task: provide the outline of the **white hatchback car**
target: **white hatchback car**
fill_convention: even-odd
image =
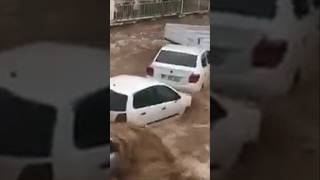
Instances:
[[[237,161],[241,153],[244,146],[249,143],[255,143],[259,138],[261,118],[261,114],[258,108],[256,108],[254,104],[247,103],[233,100],[229,98],[215,95],[210,97],[211,103],[211,139],[211,168],[216,178],[222,177]]]
[[[228,2],[230,1],[216,0],[211,9],[211,13],[213,18],[211,24],[212,53],[209,61],[214,65],[214,69],[212,81],[214,81],[216,91],[253,96],[264,96],[284,94],[290,90],[299,79],[301,72],[301,63],[304,57],[302,56],[305,44],[309,40],[319,40],[319,4],[317,0],[307,0],[303,1],[289,0],[247,0]]]
[[[154,78],[171,86],[178,90],[180,90],[184,92],[193,93],[200,91],[206,84],[208,80],[210,75],[209,70],[209,66],[207,56],[207,51],[196,47],[191,47],[179,45],[170,45],[163,46],[160,50],[149,67],[147,67],[146,72],[148,77]]]
[[[75,179],[79,180],[98,179],[105,179],[107,169],[106,158],[106,150],[109,155],[108,141],[107,143],[108,132],[107,107],[108,109],[107,95],[109,82],[105,77],[106,59],[107,54],[106,50],[56,43],[44,42],[33,43],[9,50],[0,53],[0,135],[0,177],[4,180],[27,180],[31,179],[52,180],[60,180]]]
[[[163,120],[170,119],[181,116],[187,107],[191,106],[191,96],[177,91],[165,84],[152,79],[142,77],[126,75],[121,75],[110,78],[110,121],[119,122],[129,122],[141,126],[149,125]]]

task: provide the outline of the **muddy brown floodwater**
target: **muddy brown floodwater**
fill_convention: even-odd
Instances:
[[[192,107],[185,113],[181,119],[173,121],[162,122],[149,128],[158,135],[173,154],[180,165],[187,170],[187,174],[199,177],[199,180],[206,180],[210,179],[210,172],[209,168],[210,156],[210,131],[210,114],[209,89],[207,86],[203,91],[197,94],[193,98]],[[163,30],[166,22],[189,23],[187,24],[208,25],[209,21],[208,15],[197,15],[195,16],[188,16],[181,18],[168,18],[151,21],[143,21],[136,24],[120,26],[111,28],[110,40],[111,44],[111,59],[110,63],[111,71],[111,77],[120,74],[145,75],[145,69],[152,61],[155,55],[164,43],[163,36]]]
[[[229,174],[229,176],[224,178],[226,180],[236,179],[245,180],[282,180],[286,179],[295,180],[319,180],[319,174],[319,64],[319,43],[314,43],[306,47],[305,52],[300,55],[304,62],[301,83],[291,92],[285,96],[272,98],[263,100],[260,104],[263,115],[263,120],[261,126],[260,142],[252,149],[244,154],[241,160]],[[163,142],[171,151],[181,165],[187,169],[190,174],[197,176],[201,180],[208,180],[210,175],[209,165],[210,145],[210,116],[209,89],[205,88],[202,92],[194,95],[193,99],[192,106],[181,119],[174,121],[168,121],[149,128],[161,138]],[[116,27],[111,28],[110,40],[111,54],[111,59],[110,63],[111,71],[111,76],[122,74],[145,75],[145,69],[151,62],[153,58],[161,46],[165,43],[163,40],[163,30],[166,22],[177,22],[200,25],[209,24],[209,19],[207,15],[194,15],[181,18],[166,18],[153,21],[143,21],[135,24]]]

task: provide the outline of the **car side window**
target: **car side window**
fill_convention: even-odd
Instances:
[[[109,110],[109,88],[104,88],[94,93],[90,94],[82,99],[75,105],[74,110],[75,114],[74,129],[74,141],[76,146],[80,149],[88,149],[101,146],[107,144],[108,135],[108,131],[107,127],[109,126],[106,120],[108,116]]]
[[[137,109],[157,104],[157,100],[158,101],[155,95],[154,89],[153,87],[149,87],[134,94],[133,103],[133,107]]]
[[[169,88],[165,86],[159,85],[160,86],[155,86],[156,96],[160,98],[159,99],[158,103],[162,103],[166,102],[175,101],[181,98],[179,94],[176,93],[176,92]]]
[[[212,96],[210,99],[210,108],[211,118],[211,122],[214,123],[221,119],[226,117],[227,115],[227,111],[222,107],[218,101],[216,101]]]
[[[207,53],[204,53],[201,57],[201,61],[202,67],[206,67],[207,65]]]
[[[309,2],[310,1],[304,0],[292,0],[293,8],[294,13],[297,18],[300,19],[309,14],[310,9]]]

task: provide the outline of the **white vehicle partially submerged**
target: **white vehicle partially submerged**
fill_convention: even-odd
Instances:
[[[193,93],[200,91],[207,84],[210,75],[209,70],[209,66],[207,57],[208,55],[206,50],[196,47],[191,47],[179,45],[170,45],[163,46],[155,57],[152,63],[146,68],[147,77],[156,79],[167,84],[168,84],[176,89],[184,92]]]
[[[121,75],[110,78],[110,122],[127,122],[142,126],[153,124],[164,120],[173,119],[181,116],[190,105],[191,107],[191,96],[187,94],[178,91],[165,84],[152,79],[137,76],[125,75]]]
[[[211,16],[214,17],[211,21],[212,31],[211,37],[215,42],[211,44],[212,50],[210,60],[214,66],[214,72],[213,79],[215,91],[238,95],[252,96],[256,97],[286,94],[298,81],[301,74],[301,63],[304,58],[306,43],[314,41],[319,41],[319,4],[317,0],[310,1],[280,0],[263,0],[259,1],[253,0],[239,0],[232,3],[222,0],[216,0],[211,9]]]
[[[98,179],[105,179],[107,169],[106,156],[109,152],[107,137],[108,133],[107,126],[107,98],[108,82],[105,78],[105,59],[108,53],[104,50],[86,47],[46,42],[39,42],[0,52],[0,135],[0,177],[4,180],[24,180],[28,179],[57,180],[75,179],[79,180]]]
[[[248,144],[255,143],[258,141],[260,130],[261,117],[261,113],[259,109],[253,104],[248,102],[240,101],[236,101],[226,97],[220,96],[215,94],[210,96],[211,120],[211,168],[216,178],[223,177],[237,161],[244,147]]]

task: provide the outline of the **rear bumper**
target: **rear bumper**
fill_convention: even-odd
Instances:
[[[170,86],[179,91],[188,93],[192,94],[200,91],[201,90],[201,86],[200,82],[196,83],[181,84],[177,84],[172,82],[167,81],[163,81],[160,79],[155,78],[151,76],[147,76],[147,78],[151,78],[155,79],[160,82],[164,83]]]

